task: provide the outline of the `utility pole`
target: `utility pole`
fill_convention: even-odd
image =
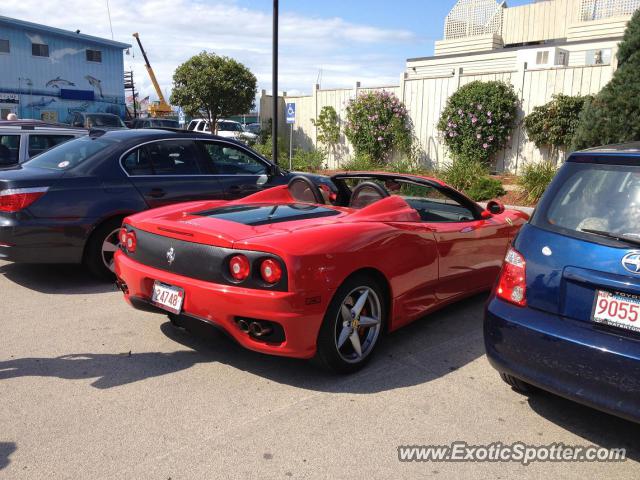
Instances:
[[[272,57],[272,83],[273,87],[272,100],[272,159],[275,164],[278,164],[278,81],[278,31],[279,1],[275,0],[273,2],[273,36]]]

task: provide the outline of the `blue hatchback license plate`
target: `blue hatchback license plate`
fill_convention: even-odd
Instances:
[[[594,322],[608,325],[638,332],[640,332],[640,297],[621,293],[614,293],[601,290],[597,290],[592,317]]]

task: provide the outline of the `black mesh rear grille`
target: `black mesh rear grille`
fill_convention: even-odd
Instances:
[[[244,287],[282,291],[287,291],[287,276],[286,267],[280,258],[271,254],[259,252],[224,248],[181,240],[151,233],[127,226],[128,230],[136,232],[137,246],[134,253],[125,252],[127,256],[140,263],[157,269],[192,278],[220,284],[240,285]],[[251,275],[243,282],[239,283],[230,276],[228,266],[229,259],[240,253],[246,255],[251,264]],[[274,285],[267,284],[260,278],[259,267],[260,261],[269,257],[279,262],[283,270],[282,278],[280,282]]]

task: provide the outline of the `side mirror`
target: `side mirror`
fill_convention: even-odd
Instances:
[[[504,206],[501,202],[494,200],[488,202],[486,207],[486,211],[493,215],[497,215],[501,214],[505,211],[505,207]]]
[[[267,167],[267,171],[266,173],[268,177],[272,177],[276,176],[280,174],[280,168],[277,166],[279,165],[271,164]]]
[[[258,177],[256,184],[260,186],[265,185],[267,182],[268,184],[269,179],[268,175],[263,174]]]

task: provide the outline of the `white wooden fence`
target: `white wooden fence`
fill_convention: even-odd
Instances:
[[[449,96],[461,86],[475,80],[487,81],[497,80],[512,84],[522,102],[516,126],[511,135],[511,140],[506,149],[495,156],[493,166],[496,172],[518,173],[523,164],[548,159],[549,152],[538,150],[533,143],[529,142],[522,127],[522,118],[536,106],[547,103],[554,94],[562,93],[572,95],[595,94],[610,80],[614,69],[611,65],[572,66],[559,68],[528,70],[523,65],[521,69],[496,73],[466,74],[457,73],[443,76],[402,78],[399,85],[363,89],[359,84],[351,89],[338,89],[322,90],[316,87],[310,96],[284,96],[280,101],[280,129],[283,139],[289,140],[289,126],[284,123],[284,107],[286,103],[296,103],[296,122],[293,126],[293,147],[308,149],[317,145],[317,131],[311,120],[317,118],[323,106],[332,105],[339,115],[341,126],[341,145],[336,154],[329,159],[329,168],[338,168],[354,153],[343,135],[347,102],[364,91],[386,90],[394,93],[406,104],[413,122],[414,133],[423,151],[422,160],[425,164],[436,167],[448,163],[450,159],[437,131],[437,122]],[[263,91],[260,104],[261,120],[264,125],[271,116],[271,97]]]

